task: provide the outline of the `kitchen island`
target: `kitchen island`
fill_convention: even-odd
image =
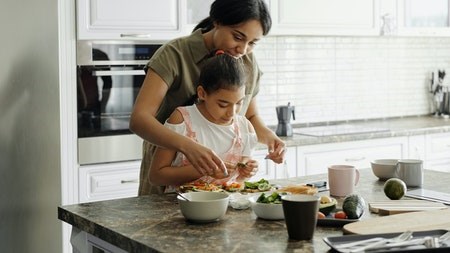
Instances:
[[[177,204],[176,195],[154,195],[80,204],[58,207],[58,219],[68,223],[78,230],[95,244],[105,244],[120,248],[117,252],[295,252],[325,252],[331,249],[321,239],[330,236],[341,236],[343,233],[340,227],[317,227],[314,237],[311,241],[293,241],[288,239],[285,221],[271,221],[258,219],[250,209],[242,210],[235,210],[230,207],[223,219],[217,222],[204,224],[198,224],[187,222],[182,215]],[[383,182],[378,180],[372,173],[371,169],[361,169],[361,178],[356,190],[367,202],[387,200],[382,190]],[[450,182],[450,173],[446,173],[426,170],[424,176],[424,188],[443,192],[448,191],[448,182]],[[301,184],[321,180],[327,180],[327,174],[321,174],[270,182],[282,185]],[[368,212],[367,208],[361,219],[369,219],[379,215]],[[328,195],[327,191],[318,194]],[[342,204],[342,199],[337,200]]]

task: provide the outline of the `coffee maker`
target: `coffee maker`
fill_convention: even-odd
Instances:
[[[278,121],[278,124],[276,130],[276,134],[279,136],[292,136],[293,134],[292,124],[290,123],[291,113],[293,118],[295,121],[295,107],[290,105],[290,103],[289,102],[287,106],[277,106],[276,109]]]

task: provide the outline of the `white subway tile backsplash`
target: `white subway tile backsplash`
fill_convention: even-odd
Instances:
[[[447,69],[450,73],[450,38],[413,37],[326,37],[279,36],[266,38],[259,43],[255,50],[260,67],[263,72],[258,100],[259,112],[267,125],[277,125],[275,107],[289,102],[296,107],[296,120],[292,123],[311,123],[360,119],[381,118],[414,115],[421,115],[431,113],[433,109],[428,91],[430,83],[431,72],[440,69]]]

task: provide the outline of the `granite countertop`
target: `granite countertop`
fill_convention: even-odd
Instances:
[[[325,252],[331,249],[321,240],[325,237],[343,235],[340,227],[317,227],[313,240],[309,241],[292,241],[288,239],[285,221],[270,221],[258,219],[250,209],[242,210],[235,210],[230,207],[223,219],[217,222],[205,224],[196,224],[187,222],[180,212],[175,195],[154,195],[80,204],[58,207],[58,218],[90,234],[130,252],[274,252]],[[361,180],[355,190],[368,202],[372,201],[387,200],[382,190],[383,182],[378,180],[372,173],[370,169],[361,169]],[[450,173],[445,173],[426,170],[424,176],[424,188],[443,191],[447,190],[450,179]],[[284,180],[272,180],[279,185],[300,184],[321,180],[326,180],[326,174],[322,174]],[[366,210],[361,219],[366,219],[379,216]],[[342,199],[338,199],[339,205],[343,204]],[[328,195],[328,191],[319,194]]]
[[[366,120],[360,120],[330,123],[327,125],[348,125],[372,128],[383,128],[389,130],[386,131],[359,133],[334,135],[330,136],[319,136],[319,137],[295,134],[291,137],[282,137],[288,146],[299,146],[329,143],[364,140],[382,138],[396,137],[417,135],[450,132],[450,119],[446,119],[441,117],[425,116],[411,116],[407,117],[402,117],[382,119]],[[292,126],[295,129],[306,129],[311,127],[324,126],[322,125],[314,125],[296,124]],[[266,148],[262,144],[259,148]],[[275,130],[276,126],[271,128]]]

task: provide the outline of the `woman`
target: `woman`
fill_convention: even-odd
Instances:
[[[258,162],[251,159],[251,153],[257,143],[257,137],[251,124],[245,116],[239,114],[245,95],[245,88],[246,76],[244,67],[240,59],[222,53],[210,58],[202,69],[197,88],[197,102],[193,105],[178,107],[165,122],[165,126],[180,134],[184,135],[207,147],[211,148],[226,164],[229,175],[221,173],[210,176],[205,176],[199,173],[190,163],[183,154],[172,149],[157,147],[151,165],[149,179],[152,184],[166,187],[165,192],[171,192],[177,189],[180,185],[189,184],[200,185],[209,184],[239,187],[243,181],[248,179],[256,173],[258,166]]]
[[[226,167],[217,154],[210,149],[197,143],[191,139],[168,129],[162,125],[176,108],[180,106],[193,104],[201,68],[205,62],[216,50],[220,49],[237,58],[242,58],[246,67],[250,70],[247,77],[245,96],[241,111],[252,124],[258,137],[258,141],[268,146],[268,153],[267,158],[279,163],[283,161],[285,144],[265,125],[258,114],[255,97],[259,90],[259,80],[261,74],[252,51],[257,42],[270,31],[271,20],[266,4],[261,0],[215,0],[211,6],[209,17],[202,21],[191,35],[171,41],[161,47],[147,64],[147,74],[135,103],[130,122],[130,129],[145,140],[143,146],[143,159],[141,167],[139,194],[161,193],[160,187],[153,187],[148,181],[148,175],[156,145],[179,151],[184,154],[197,171],[203,175],[212,175],[220,171],[226,172]]]

